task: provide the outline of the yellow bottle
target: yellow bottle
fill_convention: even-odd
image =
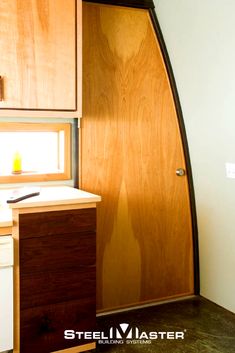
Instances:
[[[18,174],[22,173],[22,158],[19,152],[18,151],[14,154],[13,158],[12,173],[14,174]]]

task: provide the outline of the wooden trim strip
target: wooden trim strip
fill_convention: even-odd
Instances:
[[[11,226],[9,227],[0,227],[0,234],[1,236],[8,235],[12,234],[12,227]]]
[[[194,287],[195,295],[199,295],[200,291],[199,265],[198,230],[197,223],[196,206],[194,189],[192,171],[190,157],[189,149],[188,145],[186,132],[183,115],[176,83],[172,67],[170,60],[161,30],[156,14],[155,9],[150,9],[149,12],[152,22],[161,50],[168,76],[169,81],[171,86],[175,107],[178,120],[184,153],[187,170],[190,203],[192,220],[193,245],[194,265]]]
[[[22,116],[25,116],[24,113],[26,110],[32,112],[59,112],[75,112],[76,114],[77,110],[75,109],[47,109],[27,108],[17,108],[11,107],[13,108],[6,107],[8,108],[0,107],[0,111],[22,111]],[[38,114],[39,117],[42,117],[40,116],[42,115]],[[16,114],[15,113],[14,116],[15,117]],[[47,116],[50,117],[50,116],[51,115]],[[17,114],[18,115],[18,112]]]
[[[68,124],[70,123],[47,123],[19,122],[20,123],[14,122],[1,122],[0,125],[0,131],[9,132],[29,131],[32,132],[49,132],[53,131],[54,132],[58,132],[61,130],[68,130]]]
[[[9,118],[31,118],[29,119],[36,118],[81,118],[81,116],[80,112],[73,110],[75,111],[54,110],[44,110],[40,109],[34,110],[30,109],[26,110],[21,109],[17,109],[11,108],[13,109],[5,108],[0,108],[0,117]]]
[[[96,347],[96,343],[88,343],[90,344],[86,344],[81,346],[74,347],[67,349],[54,352],[52,353],[78,353],[86,351],[95,349]]]
[[[154,9],[154,2],[151,0],[116,0],[118,1],[112,0],[85,0],[85,2],[89,2],[105,4],[119,6],[123,6],[137,8],[150,9],[150,8]]]
[[[91,208],[96,208],[96,203],[90,202],[87,203],[75,204],[59,205],[34,207],[22,208],[17,209],[19,214],[23,214],[45,212],[59,211],[68,210],[82,209]]]
[[[135,306],[134,304],[130,307],[121,307],[118,309],[114,308],[114,310],[105,311],[99,310],[101,311],[97,311],[96,317],[102,317],[110,315],[132,311],[151,307],[155,307],[161,305],[170,303],[183,301],[197,297],[193,294],[194,295],[190,294],[185,293],[187,294],[183,294],[183,296],[179,295],[180,296],[171,296],[166,298],[162,298],[156,301],[157,300],[150,300],[145,302],[137,303]]]
[[[159,304],[159,303],[163,304],[166,302],[171,302],[177,300],[181,300],[186,297],[190,297],[194,296],[194,294],[190,292],[186,292],[188,293],[184,293],[177,295],[173,295],[168,297],[162,297],[156,300],[157,299],[142,301],[136,303],[124,305],[120,305],[118,308],[114,307],[109,308],[108,311],[104,309],[98,310],[96,312],[97,316],[103,316],[116,313],[125,311],[130,310],[135,310],[142,307],[153,306],[155,306]]]
[[[75,131],[74,132],[74,145],[75,143],[74,152],[74,156],[72,156],[74,163],[74,188],[79,188],[79,128],[78,121],[76,118],[74,122],[74,127]]]

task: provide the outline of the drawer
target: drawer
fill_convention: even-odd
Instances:
[[[85,341],[76,339],[74,340],[64,340],[64,330],[87,331],[91,332],[91,331],[95,330],[95,320],[96,322],[95,313],[95,298],[88,298],[80,301],[67,302],[49,306],[43,306],[30,309],[22,310],[20,314],[20,353],[49,353],[55,351],[64,349],[86,343],[89,343],[89,339]]]
[[[96,208],[87,208],[89,209],[73,210],[47,212],[27,214],[19,214],[19,235],[20,239],[32,238],[37,237],[42,237],[50,235],[74,233],[82,232],[87,231],[96,231]]]
[[[20,240],[20,268],[22,274],[29,274],[54,270],[78,269],[81,267],[94,265],[96,256],[96,240],[94,232],[86,232],[82,233],[77,233],[56,235],[52,235],[45,237]]]
[[[21,309],[31,308],[39,306],[54,304],[61,302],[69,301],[94,297],[95,301],[96,285],[96,269],[94,265],[90,267],[84,268],[76,271],[72,270],[51,271],[33,273],[29,275],[22,275],[20,282],[20,305]]]

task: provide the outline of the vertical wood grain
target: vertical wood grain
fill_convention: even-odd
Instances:
[[[0,108],[37,109],[64,109],[71,110],[76,109],[75,92],[76,83],[75,66],[76,57],[75,53],[76,47],[76,0],[11,0],[11,1],[0,1],[0,47],[1,57],[0,74],[4,79],[4,101],[0,102]]]
[[[83,117],[81,131],[81,174],[80,187],[92,192],[102,195],[102,202],[98,207],[97,250],[97,297],[99,310],[106,310],[174,297],[193,293],[193,271],[192,230],[187,177],[177,177],[175,173],[177,168],[186,168],[177,118],[170,86],[162,57],[148,13],[144,10],[84,3],[83,10],[83,69]]]

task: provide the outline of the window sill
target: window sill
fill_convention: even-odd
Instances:
[[[0,183],[8,184],[9,183],[17,183],[34,182],[55,181],[63,180],[67,180],[71,179],[71,174],[69,170],[66,174],[66,172],[58,173],[59,172],[51,173],[44,173],[46,174],[38,173],[33,173],[35,174],[24,172],[20,174],[15,174],[4,176],[0,176]]]

